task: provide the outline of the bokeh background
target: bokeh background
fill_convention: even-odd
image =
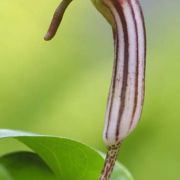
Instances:
[[[43,41],[43,36],[46,31],[55,8],[59,2],[58,0],[33,0],[29,1],[21,0],[0,0],[0,20],[1,24],[0,33],[0,128],[16,129],[69,137],[90,145],[105,152],[105,148],[102,139],[102,134],[107,95],[111,77],[113,58],[113,44],[110,26],[96,10],[88,0],[74,0],[65,15],[64,19],[56,37],[53,41],[47,42]],[[180,0],[141,0],[144,9],[146,21],[148,42],[147,63],[145,104],[141,121],[137,129],[124,141],[119,158],[122,163],[127,166],[134,176],[136,180],[180,180],[180,174],[180,56],[180,13],[179,9],[180,5]],[[0,154],[24,148],[22,145],[12,140],[4,140],[0,142]]]

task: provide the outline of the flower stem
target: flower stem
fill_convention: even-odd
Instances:
[[[100,180],[109,180],[113,170],[115,163],[117,159],[120,148],[120,144],[115,145],[111,146],[108,149],[108,150],[105,161],[103,169],[101,173],[101,175],[99,179]]]

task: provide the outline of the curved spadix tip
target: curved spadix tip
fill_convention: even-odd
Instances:
[[[45,36],[44,35],[44,40],[48,41],[52,39],[55,35],[62,20],[64,14],[67,8],[72,1],[73,0],[62,0],[62,1],[57,8],[54,13],[53,17],[51,21],[51,23],[47,32]]]
[[[47,32],[44,37],[44,40],[47,41],[51,40],[53,38],[49,32]]]

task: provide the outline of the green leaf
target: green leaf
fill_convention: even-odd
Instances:
[[[13,180],[6,168],[4,167],[0,164],[0,180]]]
[[[0,138],[14,138],[20,141],[26,145],[39,155],[42,159],[54,173],[55,173],[59,180],[85,180],[83,179],[90,180],[97,180],[100,174],[104,161],[103,157],[95,150],[83,144],[69,139],[57,137],[49,136],[45,136],[29,133],[19,131],[5,130],[0,130]],[[117,165],[111,180],[131,180],[133,179],[129,172],[121,165]]]
[[[118,162],[117,162],[113,171],[111,178],[111,180],[134,180],[132,176],[128,170],[121,164]]]
[[[8,172],[13,178],[13,180],[25,180],[23,179],[30,180],[34,179],[43,180],[58,180],[55,175],[49,168],[41,159],[37,154],[30,152],[17,152],[15,153],[11,153],[4,156],[0,158],[0,161],[1,167],[5,167]],[[6,180],[7,180],[7,178],[3,179]]]

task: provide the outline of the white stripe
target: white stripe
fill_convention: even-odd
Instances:
[[[114,16],[117,28],[116,30],[119,41],[119,50],[117,54],[118,54],[118,62],[117,67],[118,65],[116,77],[117,78],[118,76],[118,80],[116,79],[115,89],[114,96],[112,97],[112,82],[111,85],[111,90],[110,96],[114,99],[109,100],[106,112],[105,123],[104,136],[104,140],[107,145],[115,144],[116,142],[116,132],[118,119],[119,109],[121,101],[120,100],[122,85],[123,78],[124,60],[124,38],[123,29],[122,25],[121,20],[117,11],[114,7],[114,5],[109,1],[107,1],[106,4],[110,9],[112,12]],[[111,101],[113,102],[112,106],[112,110],[111,115],[109,120],[109,116]],[[110,122],[108,130],[108,136],[106,140],[106,135],[108,123],[108,121]]]
[[[125,98],[125,106],[121,121],[120,126],[120,131],[119,138],[120,140],[124,139],[127,135],[129,130],[129,126],[131,122],[132,118],[132,115],[134,107],[135,86],[136,78],[136,69],[137,57],[136,34],[135,23],[134,21],[130,5],[126,2],[122,4],[124,12],[125,19],[127,24],[128,37],[129,47],[129,56],[128,73],[127,86]]]
[[[139,58],[138,56],[139,61],[139,65],[138,80],[138,92],[137,107],[133,121],[132,127],[131,127],[130,131],[132,131],[136,126],[140,118],[142,109],[142,105],[144,97],[144,74],[145,58],[144,60],[145,54],[145,40],[144,33],[143,20],[141,16],[141,12],[140,11],[139,6],[135,0],[130,0],[132,1],[132,5],[135,13],[135,17],[137,24],[138,31],[138,35],[139,53]]]

